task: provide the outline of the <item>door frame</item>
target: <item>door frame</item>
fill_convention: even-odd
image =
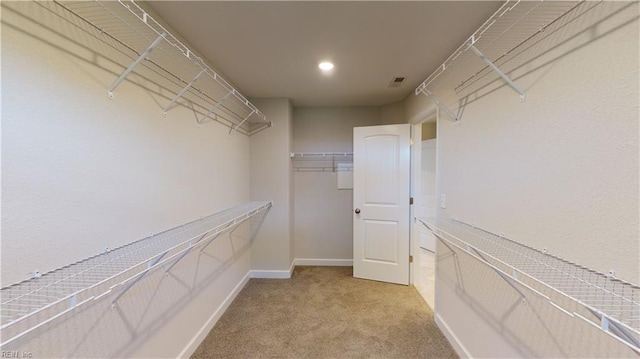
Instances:
[[[411,151],[411,180],[410,187],[411,197],[414,198],[414,203],[410,208],[411,222],[410,231],[410,253],[414,260],[410,265],[410,285],[414,285],[420,266],[420,235],[415,226],[415,212],[419,205],[419,189],[421,184],[422,150],[422,124],[435,119],[436,125],[436,200],[440,195],[440,168],[439,164],[440,144],[438,139],[440,128],[439,123],[440,115],[439,110],[436,108],[426,113],[418,120],[411,125],[411,138],[412,142]],[[436,213],[440,215],[440,206],[436,205]],[[436,308],[432,309],[436,312]]]
[[[436,156],[435,152],[437,144],[437,138],[432,138],[430,139],[423,139],[421,142],[421,157],[420,170],[421,181],[416,188],[417,192],[416,209],[420,208],[419,206],[424,206],[423,197],[424,193],[422,192],[424,183],[422,182],[426,179],[422,176],[424,173],[424,168],[422,167],[424,164],[424,158],[425,148],[433,149],[434,153],[433,152],[434,161],[433,165],[435,170],[436,163],[435,162]],[[433,185],[432,189],[434,198],[432,205],[433,205],[434,215],[438,207],[435,199],[436,195],[435,178],[435,173],[434,171]],[[425,230],[421,229],[418,234],[420,237],[420,248],[425,248],[422,247],[424,238]],[[435,253],[435,241],[434,244],[433,252]],[[416,227],[420,229],[420,226]],[[432,238],[435,240],[435,237]]]

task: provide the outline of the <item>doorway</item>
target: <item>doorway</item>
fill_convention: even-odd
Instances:
[[[413,170],[418,174],[414,178],[415,183],[413,187],[416,204],[414,216],[425,218],[437,216],[437,123],[435,115],[420,124],[415,126],[415,130],[420,133],[420,136],[415,136],[414,140],[419,140],[420,145],[415,147],[416,159]],[[417,258],[414,270],[414,285],[430,307],[435,311],[435,283],[436,239],[431,232],[418,222],[414,221],[414,248]]]

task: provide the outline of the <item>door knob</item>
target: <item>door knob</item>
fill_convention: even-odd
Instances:
[[[356,214],[359,214],[361,212],[359,208],[356,208],[355,211]]]

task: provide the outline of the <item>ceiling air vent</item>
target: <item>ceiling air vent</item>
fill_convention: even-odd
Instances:
[[[388,86],[391,87],[400,87],[403,83],[405,79],[405,77],[394,77],[390,82]]]

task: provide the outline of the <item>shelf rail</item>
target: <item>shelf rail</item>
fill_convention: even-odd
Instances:
[[[526,304],[525,294],[516,287],[515,283],[525,287],[545,299],[552,305],[571,317],[578,317],[597,327],[632,349],[640,356],[640,286],[620,280],[609,274],[605,274],[492,233],[458,220],[441,218],[416,218],[416,220],[428,229],[457,257],[457,251],[464,252],[492,268],[511,286],[517,290]],[[586,308],[593,315],[593,319],[589,319],[560,305],[536,288],[544,288]]]
[[[249,235],[251,241],[256,236],[272,205],[272,202],[249,202],[150,236],[114,249],[107,249],[102,253],[43,274],[37,273],[33,278],[4,287],[0,289],[0,319],[2,334],[2,347],[76,309],[83,305],[99,299],[111,293],[118,293],[111,302],[114,309],[118,301],[150,271],[166,265],[166,274],[191,251],[197,247],[205,248],[223,233],[233,232],[245,222],[252,225]]]
[[[459,98],[473,86],[479,87],[479,83],[488,83],[494,80],[489,74],[493,73],[500,78],[519,95],[521,101],[525,101],[525,91],[501,68],[510,60],[519,55],[524,47],[542,40],[549,34],[556,31],[599,4],[599,1],[548,1],[540,0],[532,1],[508,0],[488,19],[415,89],[415,95],[423,94],[431,99],[435,105],[455,121],[459,121],[459,116],[445,102],[441,96],[448,96],[453,91]]]
[[[107,43],[118,42],[129,51],[130,63],[108,89],[108,97],[113,99],[116,88],[132,73],[141,67],[158,68],[168,73],[175,84],[170,90],[175,92],[170,101],[162,107],[163,117],[177,103],[182,99],[199,107],[200,112],[207,114],[196,122],[200,125],[204,119],[222,117],[230,122],[230,132],[237,131],[242,127],[249,136],[273,124],[267,120],[265,115],[234,87],[216,72],[204,61],[173,35],[133,0],[79,2],[72,1],[54,1],[54,3],[72,13],[98,30],[94,36]]]
[[[328,172],[353,171],[353,152],[300,152],[298,153],[291,153],[290,155],[293,165],[294,171],[305,172]]]

